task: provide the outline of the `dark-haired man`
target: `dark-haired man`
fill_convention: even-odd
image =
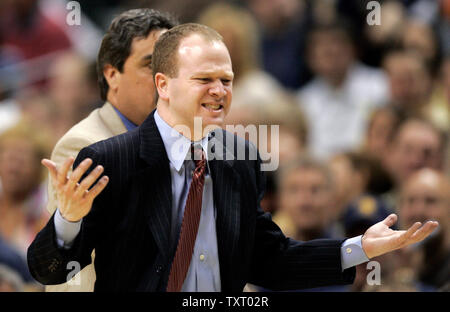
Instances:
[[[173,28],[161,35],[156,44],[152,62],[153,75],[159,96],[157,107],[137,129],[92,145],[81,150],[74,164],[75,169],[67,178],[67,172],[73,161],[66,161],[61,169],[49,168],[53,183],[58,193],[58,208],[63,218],[70,222],[75,230],[57,234],[53,217],[28,248],[28,262],[31,274],[41,283],[52,284],[66,280],[69,262],[75,261],[83,267],[90,262],[91,251],[95,248],[96,291],[241,291],[248,282],[271,289],[294,289],[351,283],[355,273],[353,266],[376,256],[421,240],[430,234],[437,224],[428,221],[422,228],[418,222],[407,231],[394,231],[389,228],[396,222],[396,216],[392,215],[368,229],[363,238],[358,237],[347,240],[321,240],[301,242],[286,238],[267,213],[263,212],[259,205],[264,192],[264,178],[261,160],[254,145],[220,128],[231,104],[233,74],[230,56],[221,36],[210,28],[197,24],[184,24]]]
[[[122,13],[114,19],[104,37],[98,54],[97,65],[98,79],[101,97],[106,102],[102,107],[95,110],[86,118],[71,128],[57,143],[52,153],[51,160],[45,165],[54,167],[61,166],[68,157],[75,157],[82,148],[94,143],[125,132],[134,128],[142,123],[155,106],[156,94],[150,65],[154,46],[156,41],[163,32],[178,24],[170,16],[151,9],[134,9]],[[89,265],[70,284],[66,283],[62,285],[47,287],[47,291],[92,291],[95,278],[95,273],[93,265]],[[57,195],[51,183],[49,183],[48,195],[49,199],[47,208],[51,214],[57,209]],[[57,211],[58,231],[64,224],[64,220]]]

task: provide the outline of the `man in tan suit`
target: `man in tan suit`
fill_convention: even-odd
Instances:
[[[169,16],[151,9],[134,9],[125,12],[115,18],[112,22],[102,41],[97,60],[97,69],[99,85],[102,99],[106,103],[101,107],[91,112],[89,116],[71,128],[57,143],[51,155],[52,166],[61,167],[65,161],[71,157],[75,158],[81,149],[96,142],[118,135],[134,128],[142,123],[155,106],[156,95],[151,68],[151,59],[155,42],[163,32],[178,24]],[[96,277],[93,264],[90,264],[72,278],[68,277],[68,283],[46,287],[46,291],[92,291]],[[57,205],[56,193],[51,183],[48,183],[48,204],[47,208],[52,215],[56,211]],[[73,273],[77,272],[76,264],[74,264]]]

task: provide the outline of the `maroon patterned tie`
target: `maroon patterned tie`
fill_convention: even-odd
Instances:
[[[201,212],[202,204],[203,185],[204,185],[206,161],[204,151],[200,148],[192,148],[191,151],[193,150],[194,160],[196,166],[193,175],[188,194],[183,218],[181,228],[180,235],[176,251],[169,276],[167,291],[170,292],[180,292],[186,276],[190,265],[198,230]]]

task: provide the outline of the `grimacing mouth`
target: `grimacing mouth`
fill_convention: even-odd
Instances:
[[[223,109],[223,105],[222,104],[210,103],[202,103],[201,105],[205,108],[209,110],[219,110]]]

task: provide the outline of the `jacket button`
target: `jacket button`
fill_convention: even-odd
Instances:
[[[161,265],[158,265],[156,268],[156,273],[158,273],[158,274],[162,272],[163,268]]]

